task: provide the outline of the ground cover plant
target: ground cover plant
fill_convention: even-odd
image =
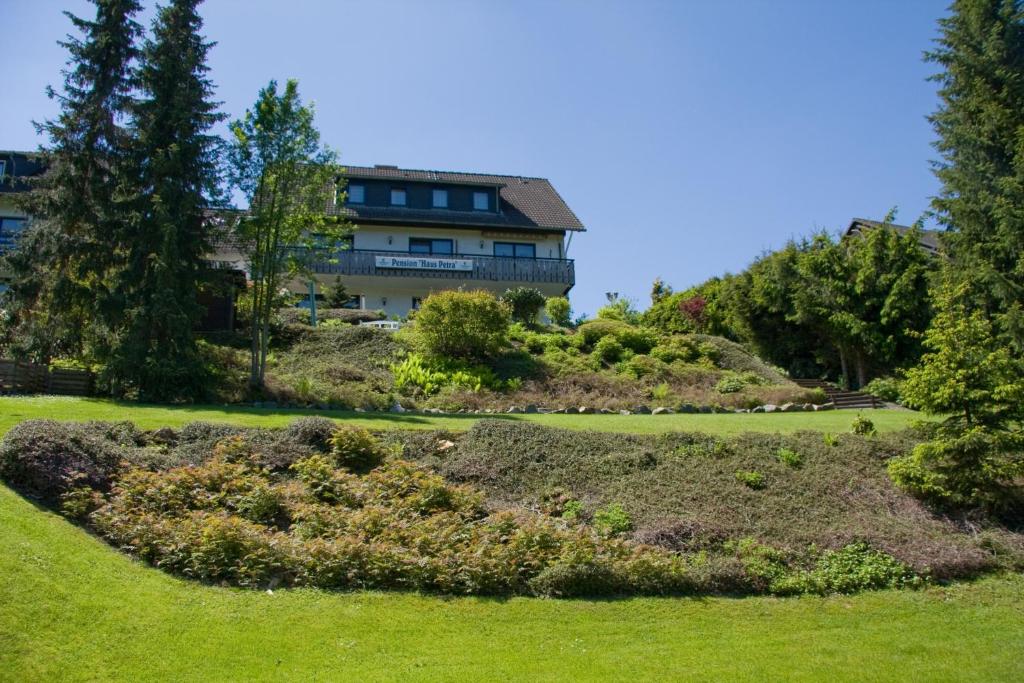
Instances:
[[[768,677],[793,680],[904,681],[911,670],[917,680],[1006,681],[1022,676],[1024,581],[1017,574],[942,587],[781,600],[772,597],[726,598],[635,598],[623,600],[454,599],[405,593],[368,591],[332,593],[311,589],[262,591],[227,589],[179,579],[138,563],[58,516],[41,510],[0,484],[0,576],[0,677],[12,680],[236,680],[240,678],[302,680],[343,676],[355,680],[623,680],[750,680]]]
[[[652,437],[571,432],[500,421],[483,421],[464,434],[388,431],[381,441],[361,428],[308,417],[282,429],[248,429],[203,423],[143,432],[129,423],[21,422],[0,441],[0,477],[12,487],[88,525],[107,540],[163,569],[207,581],[252,587],[305,586],[339,589],[374,587],[479,594],[591,595],[739,592],[802,593],[908,586],[1024,564],[1021,536],[974,518],[971,534],[932,513],[888,482],[884,461],[910,448],[916,436],[903,433],[882,438],[845,435],[836,446],[828,446],[820,434],[752,435],[725,440],[696,433]]]

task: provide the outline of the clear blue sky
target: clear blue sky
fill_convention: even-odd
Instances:
[[[316,103],[322,136],[350,164],[390,163],[406,167],[531,175],[549,178],[589,230],[573,239],[570,255],[577,259],[577,285],[571,296],[576,311],[593,313],[612,290],[647,306],[651,281],[658,275],[679,289],[725,271],[741,269],[762,251],[821,228],[838,231],[853,217],[879,217],[899,205],[901,223],[918,219],[938,189],[930,170],[932,132],[925,118],[936,106],[935,85],[925,79],[935,69],[920,57],[930,47],[947,0],[712,1],[498,0],[456,1],[210,0],[202,7],[208,37],[218,42],[211,55],[212,74],[225,112],[238,117],[269,79],[298,78],[303,97]],[[88,14],[89,6],[79,0],[0,0],[4,31],[0,149],[35,148],[39,142],[29,121],[53,115],[55,106],[43,96],[46,84],[58,86],[65,53],[55,43],[70,30],[61,8]]]

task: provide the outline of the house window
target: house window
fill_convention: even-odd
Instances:
[[[448,208],[448,191],[443,189],[433,189],[433,208]]]
[[[347,202],[353,204],[361,204],[365,203],[365,185],[349,184],[347,190],[348,194],[347,198]]]
[[[419,310],[421,307],[423,301],[422,297],[412,297],[412,310]]]
[[[341,303],[341,308],[353,310],[357,310],[362,308],[362,295],[358,294],[353,294],[348,297],[348,299]]]
[[[453,240],[447,239],[410,238],[409,243],[409,252],[417,254],[444,255],[449,255],[453,254]]]
[[[473,206],[474,210],[486,211],[489,210],[489,193],[477,191],[473,193]]]
[[[0,160],[0,180],[4,177],[6,165],[6,161],[2,160]]]
[[[27,219],[23,218],[7,217],[0,217],[0,252],[13,248],[17,237],[23,230]]]
[[[536,258],[536,245],[527,243],[494,242],[494,256],[503,257],[526,258]]]
[[[390,196],[390,203],[394,206],[406,206],[406,189],[396,189],[391,189]]]

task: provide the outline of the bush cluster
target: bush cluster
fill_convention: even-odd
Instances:
[[[428,355],[444,358],[479,360],[494,356],[507,346],[511,313],[509,306],[487,291],[468,291],[450,290],[431,294],[423,302],[415,317],[414,335]]]
[[[228,437],[219,442],[211,459],[202,465],[155,471],[134,468],[120,477],[106,504],[90,516],[97,530],[117,546],[128,549],[160,568],[202,580],[243,586],[292,585],[339,589],[362,588],[399,588],[470,594],[518,593],[557,596],[615,593],[666,594],[692,590],[686,560],[668,553],[608,537],[623,524],[621,514],[609,508],[609,532],[602,533],[584,525],[569,525],[535,513],[503,511],[488,513],[482,505],[483,494],[470,487],[453,485],[413,463],[395,459],[358,474],[350,470],[378,461],[386,449],[364,430],[341,428],[333,438],[333,458],[316,453],[291,465],[295,478],[274,475],[262,467],[243,437]]]

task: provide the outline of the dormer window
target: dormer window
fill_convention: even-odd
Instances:
[[[473,209],[479,211],[486,211],[490,210],[489,199],[489,193],[476,191],[473,194]]]
[[[6,161],[4,160],[0,160],[0,180],[2,180],[4,176],[6,168]]]
[[[390,204],[393,206],[406,206],[407,201],[406,196],[406,190],[404,189],[392,188],[390,194]]]
[[[361,204],[365,203],[365,186],[357,184],[349,184],[347,190],[347,202],[353,204]]]
[[[433,189],[433,208],[448,208],[448,191],[444,189]]]

